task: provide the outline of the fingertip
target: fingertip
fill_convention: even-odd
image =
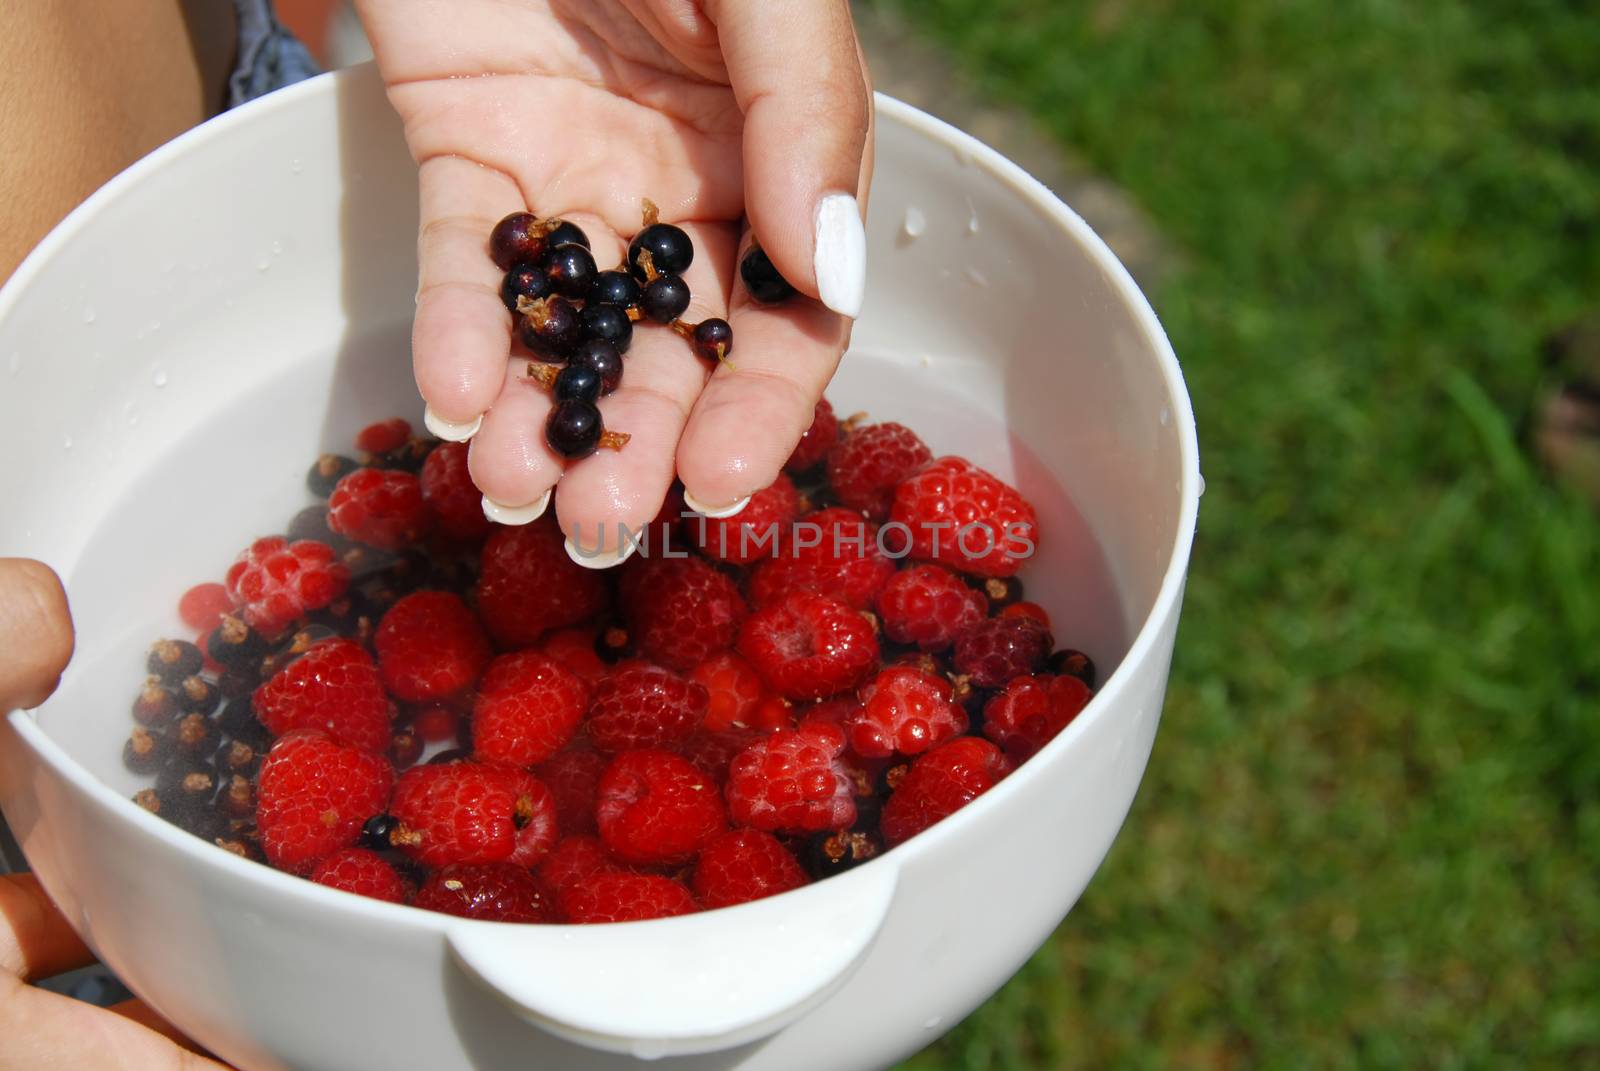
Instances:
[[[413,331],[413,366],[419,393],[437,417],[451,424],[468,424],[480,417],[494,402],[502,384],[506,360],[510,354],[509,329],[504,308],[493,296],[459,288],[437,288],[424,292],[418,299]]]
[[[35,707],[44,702],[54,690],[73,653],[75,640],[66,593],[56,573],[48,565],[29,559],[0,559],[0,650],[7,652],[0,664],[0,710]]]

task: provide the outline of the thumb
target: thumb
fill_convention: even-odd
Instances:
[[[73,651],[74,639],[65,593],[54,571],[39,562],[23,559],[0,559],[0,712],[40,705],[53,691]]]
[[[865,193],[864,157],[870,126],[871,100],[847,0],[720,0],[705,7],[715,24],[729,80],[744,118],[743,157],[747,214],[763,248],[783,276],[798,289],[820,299],[831,310],[853,318],[860,313],[865,283],[865,234],[858,196]]]

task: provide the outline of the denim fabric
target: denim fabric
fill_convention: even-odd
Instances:
[[[320,69],[304,46],[277,21],[272,8],[272,0],[234,0],[238,27],[237,62],[229,80],[229,108],[233,107],[277,89],[320,73]]]

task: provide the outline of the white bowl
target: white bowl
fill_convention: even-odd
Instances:
[[[832,396],[837,408],[910,423],[941,453],[961,453],[1019,483],[1040,509],[1044,544],[1024,577],[1053,615],[1060,642],[1088,650],[1109,677],[1088,709],[1030,763],[945,823],[852,873],[765,901],[684,918],[591,928],[478,923],[349,896],[231,856],[142,811],[127,799],[140,784],[118,761],[145,646],[154,635],[178,633],[174,597],[192,583],[219,577],[239,547],[303,506],[302,466],[376,417],[419,413],[406,358],[414,279],[415,171],[372,69],[357,69],[294,86],[191,132],[123,173],[54,230],[0,295],[0,426],[9,463],[0,469],[0,549],[46,559],[66,578],[79,625],[79,652],[59,694],[39,711],[0,720],[0,804],[46,888],[94,949],[142,998],[219,1055],[246,1069],[611,1068],[654,1057],[693,1068],[880,1068],[921,1048],[993,993],[1051,933],[1099,866],[1128,810],[1156,735],[1200,489],[1192,415],[1178,367],[1158,322],[1126,272],[1078,216],[993,150],[905,105],[880,96],[867,306]]]

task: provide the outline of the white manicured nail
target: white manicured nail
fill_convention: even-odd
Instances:
[[[731,517],[742,511],[751,502],[751,496],[745,496],[723,506],[715,507],[701,502],[686,490],[683,496],[686,507],[692,511],[708,518],[717,519]]]
[[[509,506],[498,502],[485,495],[482,499],[482,508],[485,515],[492,522],[510,526],[522,526],[533,522],[544,514],[552,498],[553,489],[546,491],[543,496],[534,502],[523,506]]]
[[[596,551],[579,547],[570,537],[565,540],[565,548],[571,560],[583,567],[597,570],[608,569],[621,563],[633,555],[638,549],[638,542],[632,539],[626,540],[619,546],[610,550]]]
[[[814,268],[820,300],[831,310],[852,318],[859,316],[864,298],[866,263],[866,237],[857,199],[843,192],[824,196],[817,207],[815,221]]]
[[[424,423],[429,432],[442,440],[453,442],[463,442],[472,438],[480,429],[483,418],[482,414],[466,422],[451,422],[439,417],[428,405],[424,414]]]

